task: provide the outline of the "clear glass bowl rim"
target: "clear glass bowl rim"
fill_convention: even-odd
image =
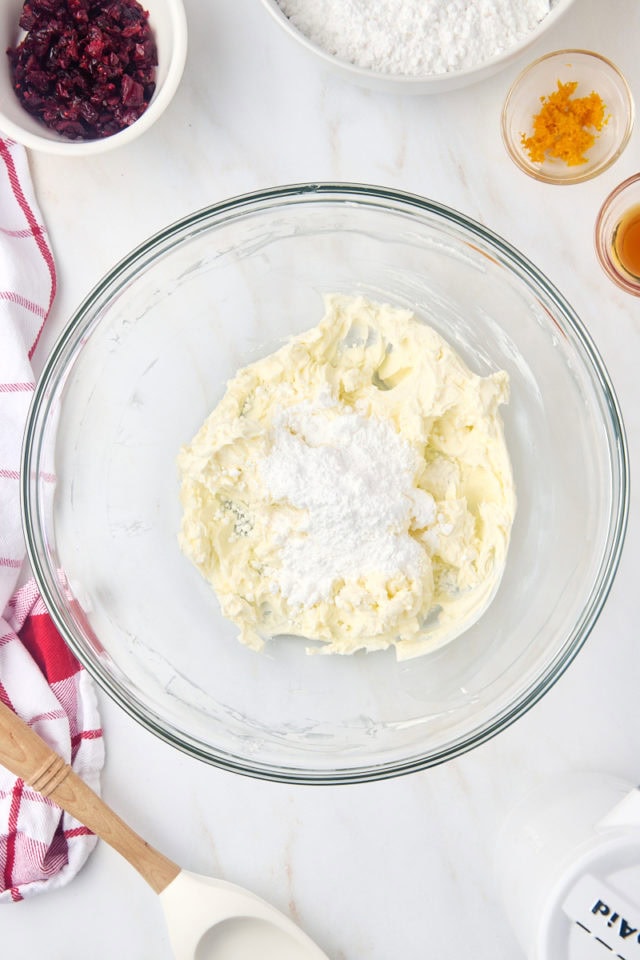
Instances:
[[[592,338],[574,310],[544,274],[515,247],[487,227],[452,208],[422,196],[395,189],[359,183],[315,182],[290,184],[243,194],[199,209],[161,229],[130,251],[97,283],[78,306],[53,347],[35,389],[23,441],[21,472],[21,507],[27,554],[34,576],[50,615],[67,644],[101,689],[132,718],[163,741],[190,756],[230,772],[281,783],[332,785],[382,780],[423,770],[454,758],[493,738],[521,717],[551,689],[583,647],[606,602],[619,565],[628,522],[629,504],[629,457],[625,430],[617,397],[607,371]],[[606,426],[610,449],[613,498],[606,549],[590,599],[559,653],[520,698],[468,735],[461,735],[438,751],[380,763],[365,764],[333,770],[274,765],[242,759],[220,750],[204,749],[202,743],[163,724],[96,660],[91,659],[66,625],[50,589],[38,519],[40,512],[37,471],[48,405],[59,374],[65,370],[65,362],[93,322],[92,311],[136,275],[158,254],[167,252],[188,237],[233,218],[294,204],[319,202],[373,206],[418,217],[434,215],[477,238],[503,257],[525,282],[539,287],[557,307],[566,324],[565,333],[591,370],[610,416]]]

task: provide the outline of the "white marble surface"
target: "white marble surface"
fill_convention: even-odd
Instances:
[[[144,138],[117,152],[75,161],[32,154],[32,171],[58,265],[60,293],[37,359],[39,364],[79,300],[114,262],[156,229],[200,206],[256,188],[304,180],[348,180],[400,187],[446,203],[483,222],[522,249],[568,297],[592,333],[613,379],[626,420],[633,470],[640,448],[640,384],[635,357],[640,355],[640,301],[614,288],[597,266],[592,237],[597,208],[612,187],[639,168],[640,126],[622,158],[604,175],[584,185],[548,188],[526,177],[509,162],[499,138],[499,111],[511,79],[532,55],[565,46],[588,47],[611,57],[625,72],[640,103],[640,7],[635,0],[580,0],[524,61],[469,89],[416,99],[369,93],[333,77],[278,29],[257,0],[186,0],[190,37],[188,63],[181,88],[166,114]],[[154,844],[187,868],[229,879],[258,892],[296,919],[335,960],[424,960],[428,957],[514,960],[521,955],[497,898],[490,867],[495,831],[516,797],[558,771],[592,767],[640,781],[640,666],[635,609],[640,554],[638,497],[632,486],[631,522],[620,570],[606,608],[581,654],[552,691],[520,721],[489,743],[447,765],[394,781],[337,788],[284,786],[238,777],[193,761],[164,745],[100,695],[107,751],[102,790],[106,799]],[[104,844],[99,844],[82,873],[66,889],[0,910],[0,955],[8,960],[112,960],[170,960],[159,903],[141,879]]]

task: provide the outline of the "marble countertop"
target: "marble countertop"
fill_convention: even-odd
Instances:
[[[640,103],[640,7],[635,0],[579,0],[538,45],[510,68],[472,87],[430,97],[400,97],[363,90],[328,72],[280,30],[257,0],[185,0],[190,31],[188,60],[181,88],[166,113],[144,137],[119,151],[77,160],[31,154],[31,169],[58,265],[59,293],[35,361],[40,364],[74,308],[104,272],[139,242],[168,222],[222,198],[277,184],[321,180],[356,181],[407,189],[454,207],[503,235],[533,260],[570,301],[594,337],[618,393],[628,433],[632,473],[640,448],[640,380],[633,357],[640,354],[640,301],[618,290],[604,275],[594,255],[593,230],[598,208],[611,188],[639,169],[640,125],[621,159],[596,180],[569,187],[547,187],[523,175],[507,158],[499,133],[500,109],[509,84],[527,60],[552,49],[576,47],[595,49],[620,65]],[[638,493],[632,484],[630,526],[619,572],[605,610],[578,658],[546,697],[506,732],[453,762],[408,777],[366,785],[327,787],[277,785],[223,772],[181,755],[143,729],[100,693],[107,754],[103,778],[103,797],[153,844],[186,868],[230,880],[259,893],[295,919],[334,960],[514,959],[522,956],[498,898],[491,867],[496,831],[517,797],[563,770],[597,769],[640,782],[640,660],[635,619],[636,572],[640,558]],[[134,871],[102,842],[69,887],[0,910],[0,953],[11,960],[113,960],[170,960],[170,949],[158,900]]]

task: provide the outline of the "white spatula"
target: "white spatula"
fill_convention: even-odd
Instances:
[[[327,956],[287,917],[259,897],[230,883],[185,871],[147,843],[108,807],[42,739],[37,733],[0,702],[0,763],[34,790],[49,798],[90,829],[125,858],[141,875],[160,897],[174,954],[177,960],[327,960]]]

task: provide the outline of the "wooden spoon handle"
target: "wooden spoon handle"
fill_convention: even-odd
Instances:
[[[101,799],[37,733],[0,701],[0,763],[40,794],[51,799],[63,809],[90,829],[125,858],[143,877],[158,894],[180,873],[180,867],[149,845],[109,808]]]

